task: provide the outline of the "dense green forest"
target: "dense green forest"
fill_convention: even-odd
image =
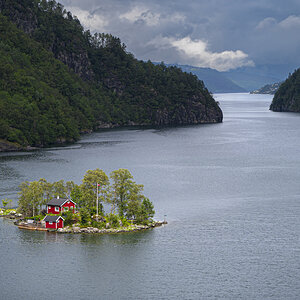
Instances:
[[[286,81],[281,84],[279,88],[275,94],[272,102],[270,108],[270,110],[276,111],[295,112],[300,112],[300,69],[298,69],[286,79]]]
[[[185,73],[176,67],[167,67],[163,64],[157,65],[135,59],[118,38],[108,34],[92,34],[84,29],[78,19],[64,9],[62,5],[54,1],[38,0],[0,0],[0,140],[18,143],[23,146],[45,146],[61,142],[78,140],[79,133],[107,126],[144,125],[175,125],[222,122],[222,112],[202,82],[194,75]]]

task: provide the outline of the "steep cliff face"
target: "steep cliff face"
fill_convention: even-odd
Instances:
[[[71,52],[73,53],[68,53],[68,52],[64,50],[60,51],[56,51],[57,44],[55,42],[50,49],[51,52],[55,53],[55,57],[59,60],[65,64],[83,79],[86,80],[93,80],[94,76],[88,56],[87,52],[85,51],[77,51],[77,53]]]
[[[275,94],[272,102],[270,106],[270,110],[280,112],[300,112],[300,69],[298,69],[291,75],[289,77],[286,81],[281,84],[279,88]]]
[[[171,111],[166,108],[162,109],[158,109],[154,114],[153,123],[158,126],[165,125],[186,125],[190,124],[213,123],[217,123],[222,122],[223,116],[221,109],[217,106],[207,107],[203,104],[201,102],[189,100],[184,105],[180,105]]]

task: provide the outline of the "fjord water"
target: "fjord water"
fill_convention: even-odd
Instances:
[[[220,124],[205,125],[158,129],[111,130],[87,135],[74,145],[25,153],[1,153],[0,162],[1,197],[14,197],[21,182],[27,180],[35,180],[43,177],[50,181],[61,179],[72,180],[78,183],[87,169],[101,168],[107,172],[120,168],[129,168],[137,182],[145,184],[145,194],[154,202],[158,219],[163,219],[166,214],[169,225],[149,231],[117,235],[67,235],[22,231],[12,225],[8,220],[0,219],[0,299],[7,299],[122,299],[298,299],[300,291],[300,114],[275,113],[268,110],[272,97],[268,95],[218,94],[215,98],[219,101],[224,114],[224,122]]]

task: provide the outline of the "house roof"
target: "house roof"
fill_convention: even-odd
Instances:
[[[65,202],[70,201],[76,205],[76,203],[70,199],[60,198],[55,198],[51,199],[48,203],[47,201],[47,205],[54,206],[63,206],[61,205],[65,204]]]
[[[48,215],[43,219],[46,223],[46,221],[49,222],[57,222],[60,218],[64,220],[61,216],[56,216]]]

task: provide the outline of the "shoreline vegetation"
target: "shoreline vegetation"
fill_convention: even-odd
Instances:
[[[106,175],[104,171],[99,169],[88,170],[84,176],[80,185],[78,185],[71,181],[64,182],[63,180],[51,183],[42,178],[38,181],[28,182],[28,181],[21,183],[18,201],[18,206],[15,210],[8,207],[12,201],[7,199],[2,200],[3,209],[0,209],[0,216],[4,216],[10,219],[14,220],[15,225],[22,229],[45,231],[53,231],[61,233],[116,233],[136,231],[148,229],[160,226],[168,223],[165,221],[155,221],[153,218],[155,213],[153,204],[148,198],[143,195],[143,185],[136,183],[128,170],[124,169],[116,170],[110,173],[110,178]],[[69,200],[76,203],[76,210],[71,210],[62,209],[57,215],[47,213],[47,204],[52,197],[71,199]],[[50,228],[46,228],[44,220],[45,216],[61,216],[64,221],[64,227],[56,229]]]

